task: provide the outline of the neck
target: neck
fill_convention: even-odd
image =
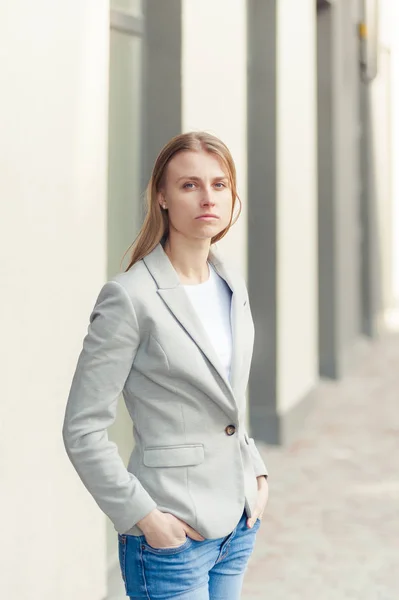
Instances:
[[[209,270],[207,262],[210,246],[210,239],[200,240],[191,240],[173,235],[168,237],[164,249],[179,277],[182,284],[195,284],[205,282],[209,277]]]

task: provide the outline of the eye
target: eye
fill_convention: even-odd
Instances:
[[[195,185],[194,183],[190,182],[186,183],[183,186],[184,189],[193,189],[193,188]],[[193,186],[193,187],[189,187],[192,186]]]
[[[216,181],[215,186],[219,188],[217,189],[221,189],[227,186],[222,182],[217,182]]]

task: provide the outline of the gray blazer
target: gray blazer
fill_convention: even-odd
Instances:
[[[232,307],[233,355],[230,381],[173,267],[162,246],[158,244],[153,251],[126,272],[119,273],[103,285],[94,306],[69,393],[62,432],[66,451],[80,478],[104,513],[111,519],[117,532],[138,535],[143,533],[136,523],[154,508],[173,514],[186,522],[206,538],[221,538],[233,530],[245,507],[250,517],[257,498],[257,476],[268,473],[254,442],[245,429],[246,391],[253,349],[254,329],[245,283],[241,276],[226,267],[213,248],[208,259],[232,289]],[[132,421],[135,444],[126,469],[114,443],[108,439],[107,429],[115,419],[118,397],[122,393]]]

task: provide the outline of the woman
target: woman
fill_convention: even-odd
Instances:
[[[172,139],[158,155],[147,191],[148,214],[134,246],[129,268],[103,285],[94,307],[68,398],[63,431],[66,450],[81,479],[103,511],[110,517],[118,534],[120,566],[127,594],[131,599],[232,600],[239,599],[244,573],[268,498],[267,469],[245,427],[246,401],[245,396],[253,348],[254,331],[245,283],[239,275],[226,266],[211,246],[229,231],[238,200],[235,167],[229,150],[218,138],[203,132],[182,134]],[[117,401],[121,391],[133,422],[135,445],[126,470],[114,444],[108,440],[107,429],[115,419]]]

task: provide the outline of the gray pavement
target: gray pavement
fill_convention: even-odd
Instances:
[[[258,447],[268,466],[270,474],[270,500],[259,530],[255,550],[249,562],[241,600],[399,600],[399,336],[393,333],[372,344],[349,375],[340,382],[322,382],[316,407],[309,416],[298,439],[289,448],[270,447],[258,442]]]

